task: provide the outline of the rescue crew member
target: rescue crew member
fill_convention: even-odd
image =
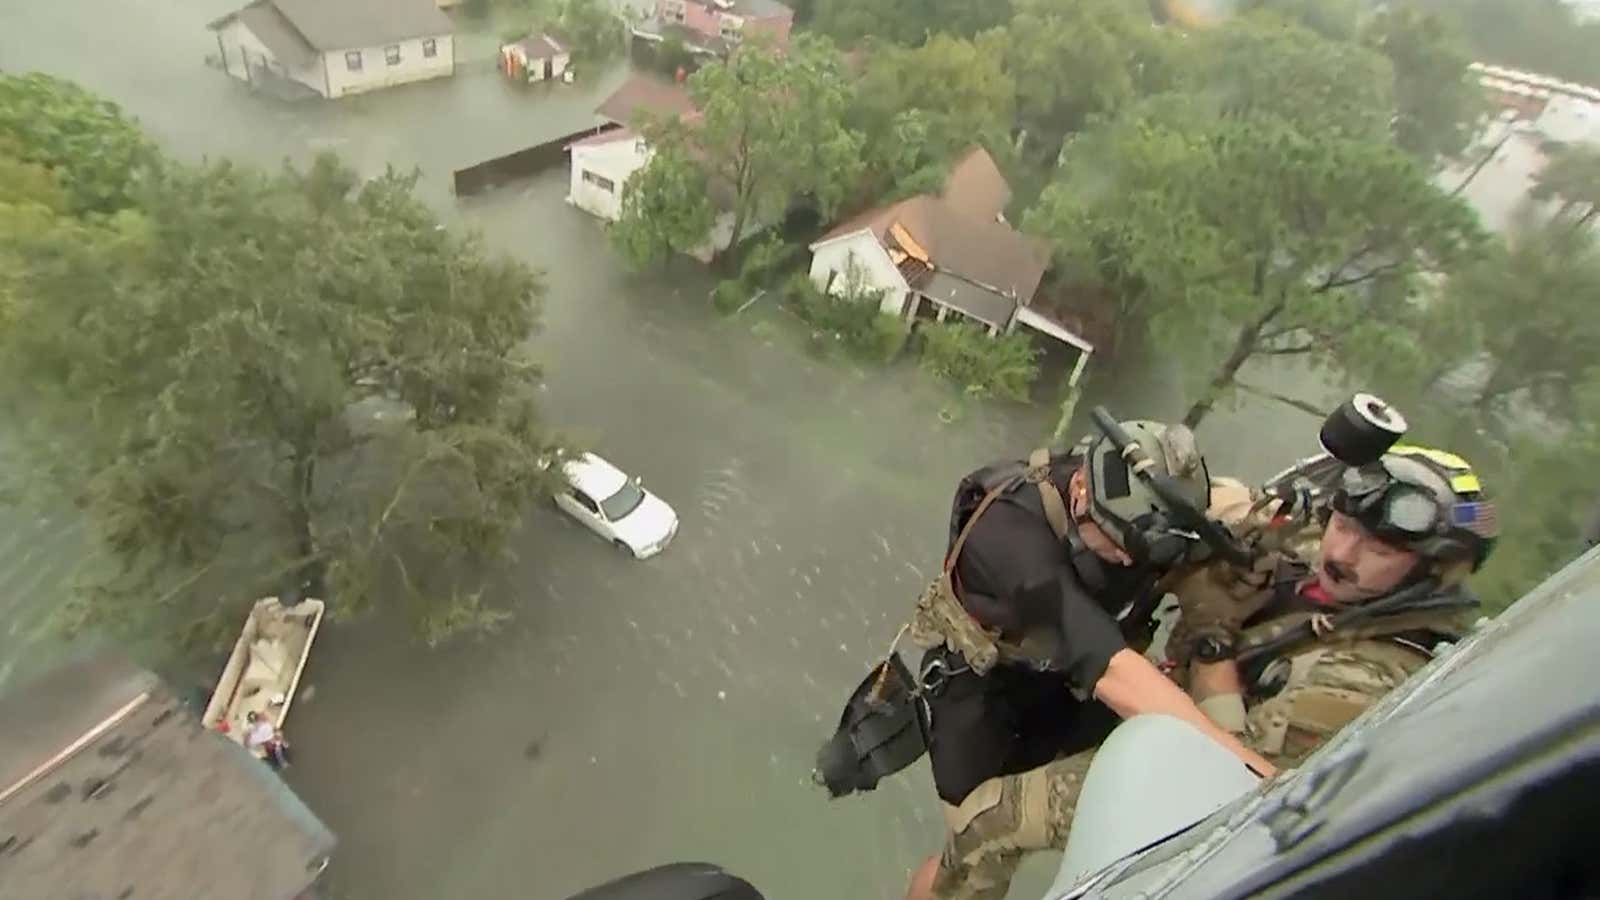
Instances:
[[[1157,579],[1185,559],[1196,537],[1172,526],[1167,504],[1134,472],[1108,436],[1089,440],[1065,455],[1037,451],[1028,462],[992,465],[965,478],[957,490],[944,572],[919,600],[911,636],[928,649],[919,677],[930,713],[926,734],[937,792],[944,803],[949,831],[942,856],[929,858],[914,872],[908,898],[1002,898],[1025,851],[1063,846],[1080,779],[1091,751],[1120,719],[1150,712],[1177,716],[1211,736],[1263,777],[1274,773],[1272,766],[1210,720],[1182,690],[1128,643],[1138,638]],[[1198,511],[1207,509],[1210,485],[1192,433],[1184,426],[1135,421],[1121,424],[1154,466]]]
[[[1206,567],[1175,586],[1184,615],[1175,636],[1176,657],[1186,664],[1189,690],[1209,716],[1280,766],[1295,766],[1312,750],[1426,663],[1439,643],[1460,639],[1479,607],[1462,582],[1488,558],[1498,534],[1495,510],[1468,462],[1455,454],[1417,446],[1395,445],[1374,464],[1345,470],[1331,500],[1316,516],[1326,521],[1315,550],[1279,563],[1265,588],[1241,590],[1220,567]],[[1265,509],[1252,520],[1238,520],[1238,530],[1258,536],[1273,529],[1271,510]]]

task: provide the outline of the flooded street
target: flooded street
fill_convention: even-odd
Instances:
[[[808,780],[811,758],[846,693],[893,636],[941,553],[954,480],[991,457],[1023,453],[1050,431],[1052,409],[971,409],[959,428],[938,421],[950,394],[906,368],[883,372],[814,361],[754,312],[732,322],[714,317],[704,299],[711,280],[693,267],[639,277],[623,271],[597,222],[565,205],[566,169],[458,203],[447,189],[450,170],[590,125],[593,108],[622,76],[620,68],[573,86],[516,91],[480,65],[447,80],[341,101],[289,105],[260,96],[201,62],[216,47],[204,23],[232,8],[231,1],[63,0],[52,4],[11,4],[0,19],[0,67],[68,76],[120,103],[180,157],[229,157],[270,166],[333,148],[366,176],[390,166],[423,170],[422,193],[449,221],[482,230],[490,244],[546,270],[549,291],[539,351],[548,366],[547,414],[677,507],[683,530],[661,557],[638,564],[546,508],[533,510],[494,598],[516,616],[501,634],[426,651],[382,619],[328,628],[319,639],[289,728],[299,754],[288,780],[342,840],[329,891],[338,900],[557,899],[627,871],[685,858],[718,862],[754,882],[774,900],[900,897],[909,867],[937,846],[942,825],[925,766],[865,797],[832,804]],[[41,620],[35,598],[60,590],[81,528],[70,520],[26,520],[0,535],[0,595],[13,643]],[[1258,476],[1313,445],[1316,425],[1305,415],[1252,408],[1216,416],[1202,431],[1215,470]],[[1153,389],[1129,415],[1179,415],[1186,396],[1171,387]],[[1054,863],[1040,858],[1028,867],[1012,896],[1036,896]],[[493,42],[480,35],[462,48],[481,57]],[[1271,436],[1245,447],[1238,434]]]

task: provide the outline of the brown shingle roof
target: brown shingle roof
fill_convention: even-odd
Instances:
[[[959,211],[975,218],[993,221],[1003,212],[1011,196],[1009,185],[989,154],[981,147],[974,147],[953,165],[944,183],[942,197]]]
[[[1039,243],[994,218],[1009,199],[1009,188],[988,154],[979,147],[962,158],[953,169],[942,196],[921,195],[861,212],[824,233],[819,243],[867,228],[882,242],[891,226],[898,221],[928,252],[934,267],[1004,294],[1014,294],[1025,305],[1036,291],[1050,257]]]
[[[0,896],[23,898],[227,898],[241,900],[290,900],[306,888],[335,844],[332,835],[269,768],[227,738],[204,729],[152,675],[114,658],[98,657],[67,665],[0,698],[0,718],[6,733],[0,744],[0,844]]]
[[[679,116],[694,112],[694,107],[688,91],[682,85],[645,75],[636,74],[631,76],[595,110],[598,115],[611,121],[626,125],[634,124],[635,117],[641,110],[660,116]]]

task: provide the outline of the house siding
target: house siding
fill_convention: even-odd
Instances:
[[[829,277],[833,276],[833,292],[840,295],[852,263],[863,273],[865,286],[886,291],[879,309],[889,315],[902,315],[908,291],[906,283],[875,236],[867,230],[814,246],[809,278],[821,289],[828,289]]]
[[[591,214],[608,221],[619,220],[622,210],[623,191],[629,177],[649,161],[649,151],[640,152],[635,138],[629,138],[608,143],[574,147],[571,152],[570,176],[568,202]],[[585,172],[610,180],[613,186],[609,191],[583,177]]]
[[[428,58],[423,55],[423,37],[398,42],[400,61],[397,65],[388,65],[384,46],[352,48],[330,51],[323,54],[328,76],[327,93],[334,98],[397,85],[452,75],[454,70],[453,39],[448,33],[431,37],[436,43],[436,57]],[[362,55],[362,69],[358,72],[348,71],[345,54],[351,50],[359,50]]]
[[[292,67],[277,58],[242,21],[234,19],[217,30],[218,42],[225,72],[234,78],[249,82],[255,80],[263,68],[275,75],[301,83],[321,94],[325,93],[324,75],[319,61],[303,67]]]
[[[684,12],[683,27],[710,38],[720,36],[722,24],[725,19],[743,23],[740,30],[744,36],[763,33],[774,37],[779,45],[787,44],[792,26],[793,12],[773,16],[757,17],[731,12],[726,13],[698,0],[661,0],[657,9],[657,16],[664,22],[676,22],[676,18],[668,18],[668,7],[676,8],[680,5]]]

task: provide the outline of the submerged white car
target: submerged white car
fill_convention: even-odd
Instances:
[[[641,560],[658,554],[675,536],[679,524],[675,511],[662,500],[642,487],[639,478],[630,478],[619,469],[593,453],[585,453],[564,463],[562,472],[569,487],[555,496],[556,505],[590,529]]]

